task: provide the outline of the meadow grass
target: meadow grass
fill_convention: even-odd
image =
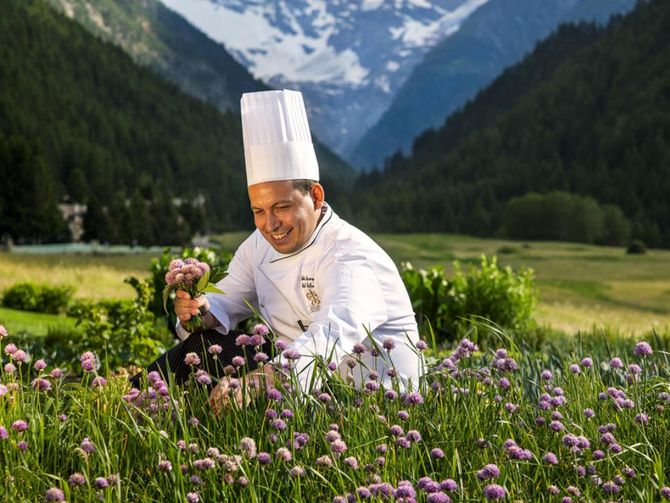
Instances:
[[[5,326],[10,333],[16,334],[22,332],[26,332],[36,336],[43,336],[47,334],[50,328],[65,328],[72,329],[75,325],[75,320],[66,316],[22,311],[0,307],[0,325]]]
[[[651,250],[645,255],[626,255],[623,248],[552,242],[522,242],[445,234],[377,234],[372,237],[388,252],[397,264],[408,261],[416,268],[444,267],[448,277],[453,273],[452,262],[458,259],[465,267],[469,264],[478,265],[481,254],[496,255],[501,266],[509,266],[516,270],[525,267],[534,269],[539,298],[536,320],[541,324],[570,333],[588,330],[594,327],[615,328],[620,332],[639,335],[653,329],[664,331],[670,327],[670,250]],[[14,255],[2,252],[0,256],[0,290],[19,281],[70,285],[76,288],[75,297],[97,299],[134,297],[134,290],[122,281],[126,276],[147,277],[151,255],[110,256],[61,255],[45,256]],[[246,238],[247,233],[237,232],[217,236],[213,239],[225,250],[232,251]]]
[[[124,376],[108,376],[107,382],[78,368],[81,378],[50,377],[52,367],[33,369],[14,358],[18,371],[3,366],[0,417],[0,500],[5,501],[42,501],[62,495],[66,501],[271,501],[275,502],[350,501],[483,501],[497,493],[512,501],[613,501],[661,502],[670,474],[670,446],[667,442],[670,405],[668,337],[650,339],[654,353],[623,338],[604,341],[598,336],[547,339],[535,348],[496,331],[479,350],[464,339],[446,358],[428,359],[428,373],[416,394],[379,388],[378,378],[357,365],[350,372],[363,372],[366,390],[354,388],[336,374],[324,373],[319,388],[306,395],[296,393],[293,378],[276,383],[278,392],[243,390],[255,396],[247,405],[230,407],[217,419],[206,406],[207,388],[195,381],[181,389],[153,374],[144,391],[131,391]],[[92,355],[82,355],[82,368],[91,368]],[[3,365],[10,359],[2,352]]]
[[[74,286],[76,298],[97,299],[117,299],[134,297],[134,289],[123,282],[124,278],[131,275],[140,278],[148,277],[149,273],[148,268],[153,254],[101,255],[58,254],[50,255],[34,255],[0,252],[0,291],[19,282],[31,282],[39,284]]]

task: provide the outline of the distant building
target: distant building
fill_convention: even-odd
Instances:
[[[71,242],[80,242],[84,232],[83,220],[87,210],[87,206],[88,205],[70,202],[63,202],[58,205],[64,220],[67,222],[71,237]]]

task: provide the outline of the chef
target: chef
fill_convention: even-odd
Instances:
[[[209,294],[192,300],[185,291],[177,291],[174,310],[182,322],[200,313],[207,332],[230,348],[235,337],[227,336],[236,325],[256,312],[265,320],[277,338],[301,355],[296,367],[301,385],[306,392],[317,356],[344,374],[348,373],[360,385],[374,369],[385,386],[391,386],[393,376],[403,389],[416,388],[422,365],[420,353],[414,346],[418,340],[417,327],[409,297],[394,262],[370,237],[341,219],[326,202],[324,187],[318,183],[319,171],[301,92],[285,90],[245,93],[241,100],[241,110],[248,193],[256,230],[241,244],[230,263],[227,276],[217,285],[225,294]],[[211,395],[220,399],[229,394],[225,377]],[[365,371],[347,370],[353,356]],[[179,337],[187,340],[199,334],[189,334],[178,324]]]

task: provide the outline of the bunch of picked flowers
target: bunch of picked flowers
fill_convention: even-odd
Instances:
[[[201,262],[194,258],[186,258],[185,260],[179,259],[172,260],[169,265],[169,269],[165,277],[166,285],[163,291],[163,303],[165,311],[167,312],[167,302],[173,291],[180,290],[184,290],[194,299],[202,295],[207,292],[224,294],[224,292],[216,287],[216,283],[220,281],[225,275],[224,271],[218,267],[211,268],[207,263]],[[185,329],[191,332],[203,327],[201,316],[196,314],[188,320],[182,323]]]

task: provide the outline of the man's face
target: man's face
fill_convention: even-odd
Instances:
[[[317,183],[307,195],[293,187],[293,182],[289,180],[259,183],[248,187],[249,197],[256,227],[277,252],[284,254],[293,253],[301,248],[311,236],[318,222],[323,201],[323,188]]]

